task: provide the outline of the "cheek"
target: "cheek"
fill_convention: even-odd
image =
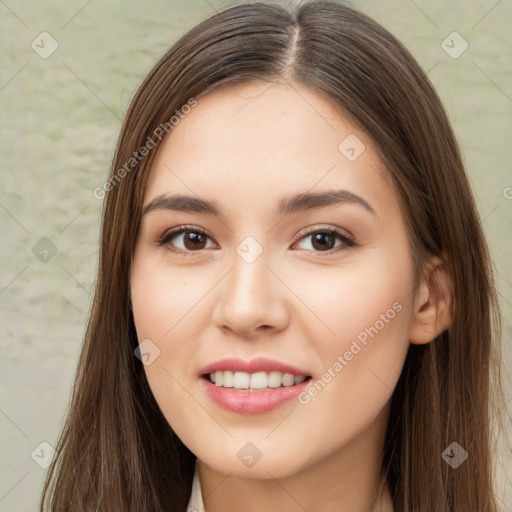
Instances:
[[[315,319],[302,323],[301,328],[315,344],[322,373],[308,390],[299,398],[310,416],[315,416],[323,425],[323,431],[335,442],[342,432],[347,435],[359,431],[371,422],[381,411],[391,396],[401,373],[409,345],[409,335],[412,317],[413,299],[412,288],[413,276],[411,263],[406,254],[402,257],[384,248],[359,260],[356,267],[343,269],[335,278],[302,279],[300,293],[306,294],[308,289],[324,289],[323,293],[310,294],[311,308],[323,321],[325,328]],[[339,429],[328,429],[329,424],[339,425]]]
[[[201,296],[201,289],[192,284],[182,273],[166,270],[150,258],[134,258],[131,282],[133,316],[139,342],[146,343],[152,355],[150,364],[144,364],[144,370],[151,390],[164,416],[180,438],[189,440],[187,436],[197,437],[198,420],[204,413],[190,394],[191,385],[190,372],[197,348],[198,333],[201,327],[197,322],[201,321],[194,308]]]
[[[176,268],[171,271],[168,266],[162,264],[161,258],[146,256],[134,259],[131,278],[131,287],[133,311],[135,323],[139,340],[152,335],[157,339],[167,344],[175,339],[175,334],[178,330],[183,343],[180,345],[187,348],[194,339],[186,340],[187,336],[195,333],[195,327],[200,319],[198,312],[201,299],[207,291],[208,284],[204,278],[195,280],[194,271]]]
[[[203,334],[208,328],[211,315],[204,312],[208,304],[208,293],[212,291],[212,282],[216,282],[201,266],[181,268],[177,266],[171,268],[162,255],[145,250],[134,254],[131,276],[132,307],[135,326],[139,343],[150,339],[149,348],[158,356],[153,358],[151,364],[145,364],[144,369],[152,392],[165,417],[177,432],[191,432],[190,423],[196,424],[198,419],[204,412],[191,397],[198,369],[197,356]]]
[[[385,314],[388,309],[375,307],[372,312],[366,309],[367,323],[352,322],[349,316],[345,322],[338,321],[337,326],[342,335],[338,336],[336,342],[322,349],[323,372],[298,398],[300,404],[298,412],[294,416],[296,430],[309,426],[316,435],[308,438],[315,460],[321,453],[325,455],[337,449],[348,445],[377,423],[387,424],[387,416],[383,415],[384,409],[389,402],[402,370],[408,347],[408,313],[405,305],[387,324],[379,318],[381,311]],[[400,309],[400,305],[395,301],[395,308]]]

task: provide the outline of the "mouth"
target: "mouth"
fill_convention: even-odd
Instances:
[[[248,392],[263,391],[263,392],[278,388],[290,388],[301,384],[312,379],[311,375],[298,375],[276,371],[267,372],[263,371],[252,373],[237,371],[217,371],[200,375],[203,379],[217,387],[227,388],[233,391],[243,391]]]
[[[308,375],[298,375],[282,373],[277,371],[252,373],[227,371],[217,371],[212,373],[202,374],[199,379],[206,394],[212,401],[225,410],[244,415],[257,415],[267,413],[286,404],[299,403],[294,400],[312,383],[312,377]]]
[[[293,403],[293,399],[300,395],[312,383],[312,375],[307,371],[285,362],[261,356],[248,361],[238,357],[232,357],[213,362],[200,370],[198,377],[204,391],[211,400],[221,407],[229,411],[242,414],[263,414],[282,406]]]

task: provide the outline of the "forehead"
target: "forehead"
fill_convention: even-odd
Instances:
[[[260,197],[271,198],[319,189],[344,188],[367,197],[369,201],[386,200],[382,195],[393,194],[386,172],[370,139],[352,123],[342,111],[324,96],[304,86],[278,83],[251,83],[247,84],[223,86],[200,97],[196,106],[182,118],[160,145],[151,169],[146,191],[145,202],[161,193],[186,193],[211,198],[223,204],[222,198],[232,199],[256,206]],[[269,203],[269,209],[276,205]]]
[[[241,161],[252,159],[257,155],[259,162],[263,157],[278,163],[280,155],[288,157],[295,155],[307,158],[317,149],[337,151],[340,136],[353,132],[354,128],[337,113],[333,104],[324,97],[305,87],[297,84],[293,85],[274,83],[252,83],[237,85],[225,85],[200,97],[197,105],[173,130],[167,139],[165,145],[173,149],[194,149],[192,156],[199,157],[215,152],[216,156],[221,156],[223,150],[235,149],[224,155],[225,159],[235,159]]]

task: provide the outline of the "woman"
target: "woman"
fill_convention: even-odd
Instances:
[[[416,61],[392,35],[365,15],[344,5],[318,2],[288,10],[275,5],[246,4],[217,13],[185,34],[153,68],[134,97],[123,124],[109,179],[94,193],[105,197],[97,287],[67,421],[42,495],[41,510],[167,511],[202,510],[498,511],[493,488],[491,442],[492,397],[503,400],[499,379],[499,314],[487,250],[459,150],[441,102]]]

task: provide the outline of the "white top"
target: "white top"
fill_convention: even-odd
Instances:
[[[189,502],[187,508],[187,512],[205,512],[200,483],[198,467],[197,458],[196,459],[195,468],[192,487]]]

